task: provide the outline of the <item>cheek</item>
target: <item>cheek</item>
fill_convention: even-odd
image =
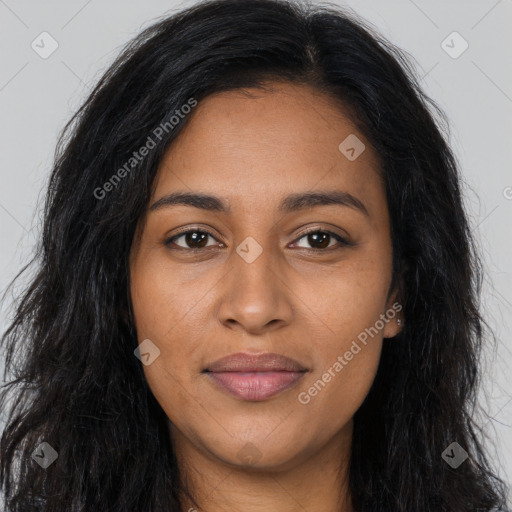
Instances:
[[[378,368],[382,344],[380,339],[375,338],[367,347],[361,346],[361,351],[354,355],[351,361],[340,362],[336,365],[336,359],[311,379],[298,396],[298,407],[303,407],[303,416],[310,418],[311,423],[317,423],[317,436],[320,441],[326,441],[337,432],[348,424],[362,404],[370,389]],[[311,421],[313,417],[317,421]],[[313,430],[316,425],[312,425]]]
[[[190,340],[202,339],[201,331],[204,331],[204,318],[199,320],[199,314],[203,307],[207,295],[215,283],[214,276],[204,275],[200,278],[196,275],[194,279],[188,279],[186,270],[182,271],[173,266],[161,255],[146,254],[133,264],[131,272],[131,295],[139,339],[150,338],[171,349],[170,343],[185,326],[188,330],[192,329]]]
[[[391,277],[391,256],[382,250],[376,251],[360,251],[336,266],[326,267],[320,272],[316,269],[300,268],[300,275],[292,285],[297,296],[301,297],[306,307],[303,309],[312,312],[317,324],[317,330],[330,340],[326,347],[328,352],[341,350],[345,341],[356,337],[367,328],[375,325],[381,314],[385,312],[387,295]]]
[[[160,355],[149,365],[143,365],[143,370],[150,389],[155,397],[172,421],[178,421],[177,412],[188,410],[190,415],[194,416],[197,407],[191,407],[191,390],[186,388],[194,377],[194,370],[200,366],[201,356],[201,349],[204,345],[206,335],[204,317],[203,304],[208,298],[204,296],[213,285],[200,280],[187,285],[184,272],[178,272],[162,259],[147,254],[132,263],[130,281],[130,289],[135,319],[135,324],[139,343],[148,338],[160,349]]]
[[[367,280],[359,281],[361,275],[352,274],[345,280],[339,279],[335,290],[336,295],[329,299],[329,303],[324,305],[323,328],[311,338],[315,362],[315,367],[308,380],[301,389],[302,394],[297,397],[299,403],[305,407],[310,417],[331,418],[331,422],[325,422],[326,434],[334,432],[348,422],[363,402],[375,378],[381,355],[384,324],[380,316],[384,311],[386,294],[385,281],[374,275],[366,274]],[[358,287],[353,283],[361,283]]]
[[[350,419],[363,402],[373,382],[378,368],[382,346],[383,328],[385,324],[380,317],[385,311],[387,294],[391,276],[391,256],[384,257],[381,249],[378,258],[368,250],[361,258],[352,259],[339,269],[330,269],[330,275],[325,275],[315,288],[311,286],[311,279],[305,276],[303,294],[307,296],[310,309],[319,313],[316,334],[311,337],[315,355],[315,369],[301,390],[303,394],[297,399],[311,415],[325,418],[332,417],[329,429],[337,429]]]

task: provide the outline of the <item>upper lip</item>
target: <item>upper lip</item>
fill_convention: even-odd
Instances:
[[[276,353],[265,353],[257,355],[245,353],[235,353],[217,360],[209,365],[205,371],[214,372],[251,372],[280,371],[301,372],[307,370],[303,365],[292,359]]]

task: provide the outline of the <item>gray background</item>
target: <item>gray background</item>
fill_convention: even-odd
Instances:
[[[413,56],[425,90],[448,113],[451,129],[450,141],[459,160],[464,176],[467,208],[483,254],[487,273],[483,294],[483,310],[497,336],[499,344],[496,350],[488,349],[482,362],[484,370],[481,404],[490,416],[482,420],[489,442],[491,457],[504,478],[512,483],[512,379],[509,368],[512,362],[512,267],[510,231],[512,212],[512,142],[511,138],[512,110],[512,0],[449,1],[401,0],[356,0],[349,2],[332,2],[350,7],[378,28],[383,35]],[[48,178],[58,134],[103,71],[127,41],[159,17],[194,3],[153,0],[137,2],[95,0],[39,1],[0,0],[0,138],[2,145],[0,156],[1,185],[0,190],[0,288],[2,292],[24,263],[28,262],[37,237],[40,215],[36,209]],[[31,47],[32,41],[42,46],[40,34],[45,31],[58,42],[58,49],[45,60]],[[9,311],[9,298],[0,313],[1,331],[5,329]],[[463,48],[463,39],[469,45],[466,51],[454,58]],[[45,49],[50,48],[50,39],[45,39]],[[462,38],[450,36],[455,30]]]

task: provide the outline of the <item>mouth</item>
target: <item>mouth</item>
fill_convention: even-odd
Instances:
[[[295,386],[308,370],[296,361],[278,354],[268,353],[257,355],[238,353],[226,357],[216,361],[202,371],[217,387],[235,397],[248,401],[261,401],[266,400],[285,390]]]

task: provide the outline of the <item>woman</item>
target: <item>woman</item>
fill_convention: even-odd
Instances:
[[[401,52],[357,19],[338,9],[271,0],[206,1],[153,25],[136,38],[109,69],[63,133],[49,186],[37,272],[4,336],[8,366],[16,375],[1,397],[6,406],[9,390],[15,397],[1,442],[1,478],[8,511],[342,511],[489,511],[505,507],[505,488],[486,458],[473,417],[479,358],[485,325],[477,309],[481,271],[462,204],[457,164],[434,118],[442,114],[419,87],[412,68]]]

